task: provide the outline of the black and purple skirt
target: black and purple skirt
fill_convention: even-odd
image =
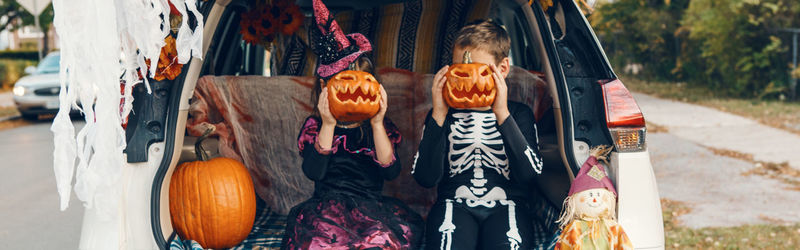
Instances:
[[[288,217],[286,234],[284,240],[284,249],[416,249],[421,242],[424,225],[422,218],[399,200],[389,197],[381,196],[373,199],[342,194],[329,193],[321,197],[314,197],[294,207]]]

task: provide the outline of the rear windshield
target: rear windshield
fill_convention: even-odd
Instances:
[[[60,59],[60,54],[53,54],[45,57],[39,64],[37,68],[36,73],[39,74],[58,73],[59,71]]]

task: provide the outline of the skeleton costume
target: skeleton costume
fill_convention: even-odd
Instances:
[[[318,135],[323,123],[319,117],[313,116],[307,118],[298,136],[298,147],[303,159],[302,169],[306,176],[315,182],[315,191],[310,199],[295,206],[288,215],[286,232],[283,243],[283,249],[417,249],[422,238],[423,219],[399,200],[381,195],[384,181],[396,178],[401,170],[395,150],[390,164],[381,164],[377,159],[371,125],[367,120],[355,126],[337,126],[334,130],[333,141],[330,149],[321,148],[318,141]],[[316,29],[312,28],[310,34],[313,50],[319,57],[318,76],[326,78],[344,70],[361,55],[371,50],[371,45],[363,35],[356,33],[345,36],[321,1],[313,0]],[[383,124],[393,148],[402,140],[397,126],[386,118]]]
[[[415,158],[412,172],[419,185],[430,187],[438,184],[438,197],[428,216],[425,244],[427,249],[528,249],[536,243],[531,242],[532,226],[526,207],[529,196],[522,187],[531,182],[541,173],[542,161],[539,155],[533,111],[524,104],[509,101],[508,107],[511,114],[502,125],[497,126],[496,117],[492,110],[480,111],[450,108],[442,127],[428,113],[422,139]]]

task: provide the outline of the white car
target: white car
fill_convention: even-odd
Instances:
[[[556,4],[545,11],[537,1],[519,0],[469,1],[427,1],[377,0],[367,1],[325,0],[325,4],[336,13],[345,32],[361,31],[376,44],[375,54],[379,74],[406,75],[411,89],[430,84],[431,74],[448,62],[453,33],[470,19],[490,18],[504,25],[511,35],[511,62],[518,75],[537,75],[542,79],[536,89],[519,95],[528,97],[537,118],[539,143],[545,164],[546,180],[530,192],[546,198],[557,211],[566,196],[572,180],[594,145],[615,145],[610,160],[609,173],[619,192],[617,217],[636,249],[664,249],[664,232],[659,195],[645,140],[646,131],[644,119],[635,101],[614,72],[594,32],[573,0],[553,0]],[[239,16],[253,7],[254,1],[244,0],[196,1],[205,19],[203,59],[193,58],[174,81],[153,82],[153,95],[136,95],[127,131],[126,155],[128,163],[124,201],[125,242],[127,249],[169,248],[169,243],[175,236],[168,207],[170,178],[177,164],[193,154],[191,145],[195,137],[187,136],[187,117],[197,117],[189,105],[200,100],[192,95],[213,80],[224,90],[219,96],[241,103],[268,99],[287,100],[277,104],[307,101],[308,93],[299,77],[309,75],[315,65],[300,37],[280,40],[268,54],[263,46],[243,43]],[[280,166],[269,166],[275,162],[256,162],[262,172],[277,168],[296,172],[301,176],[296,144],[297,131],[307,113],[283,107],[271,108],[231,105],[213,123],[221,123],[228,118],[244,120],[274,119],[257,126],[261,131],[242,131],[242,126],[226,126],[242,137],[219,145],[245,151],[249,147],[258,148],[251,154],[270,155]],[[428,111],[430,99],[425,100],[425,87],[408,92],[387,87],[391,101],[397,105],[410,104],[387,114],[394,121],[421,124],[417,117],[403,117],[404,112]],[[120,236],[99,220],[99,216],[88,210],[84,218],[83,237],[115,239]],[[388,183],[384,190],[391,195],[419,195],[423,200],[431,196],[412,184],[400,186]],[[422,128],[404,125],[406,130],[404,141],[418,140],[413,132]],[[284,143],[264,142],[244,144],[249,138],[273,138]],[[407,175],[412,154],[399,150]],[[262,84],[245,91],[239,83],[245,80]],[[296,1],[304,11],[310,12],[310,1]],[[265,243],[267,247],[278,247],[279,241]],[[282,195],[295,195],[295,191],[283,191]],[[279,189],[281,184],[273,181],[272,188]],[[279,240],[282,228],[275,232]],[[138,92],[145,92],[140,84]],[[263,96],[249,96],[253,92]],[[272,204],[267,198],[263,203]]]
[[[18,110],[25,119],[36,119],[41,114],[54,114],[58,112],[60,87],[59,76],[60,52],[50,52],[36,67],[30,66],[24,70],[27,75],[21,78],[14,84],[13,91],[13,98]]]

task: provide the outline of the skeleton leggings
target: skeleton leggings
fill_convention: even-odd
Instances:
[[[497,125],[495,114],[490,110],[479,111],[451,109],[442,125],[438,125],[429,114],[412,170],[413,175],[419,184],[426,187],[438,186],[437,202],[429,213],[426,229],[426,249],[528,249],[532,244],[532,222],[524,208],[530,193],[526,188],[532,183],[538,183],[542,168],[542,161],[539,155],[533,112],[524,104],[509,102],[510,115],[503,124]]]
[[[499,201],[494,201],[491,207],[484,206],[487,204],[476,204],[472,208],[466,199],[448,200],[437,202],[432,208],[428,216],[428,223],[426,227],[425,249],[530,249],[532,230],[531,220],[524,211],[524,208],[509,200]]]

